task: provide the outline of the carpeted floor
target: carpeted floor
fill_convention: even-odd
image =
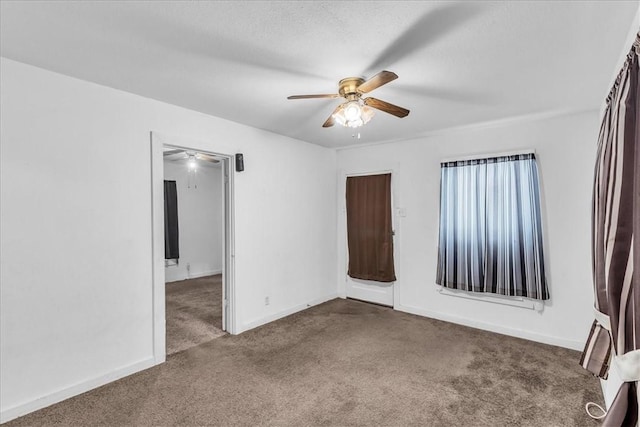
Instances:
[[[504,336],[399,312],[386,308],[355,301],[336,299],[237,336],[226,336],[173,355],[163,364],[11,422],[11,426],[55,425],[112,425],[334,426],[598,426],[584,414],[584,404],[590,400],[601,403],[598,382],[578,365],[578,352]]]
[[[204,277],[168,283],[165,286],[166,294],[166,339],[167,355],[173,354],[219,337],[225,334],[222,328],[222,275]]]

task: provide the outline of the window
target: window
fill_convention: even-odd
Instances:
[[[438,263],[436,283],[444,287],[472,292],[481,292],[543,300],[550,299],[545,276],[538,175],[535,154],[523,154],[461,161],[445,162],[441,163],[441,188]]]

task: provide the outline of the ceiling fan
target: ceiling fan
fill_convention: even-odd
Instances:
[[[410,111],[406,109],[372,97],[362,98],[362,95],[388,83],[398,78],[395,73],[388,71],[382,71],[377,74],[366,81],[362,78],[356,77],[351,77],[345,78],[339,81],[339,90],[337,94],[295,95],[290,96],[286,99],[304,99],[327,98],[337,98],[342,97],[347,100],[339,105],[324,123],[323,127],[331,127],[337,122],[344,126],[354,128],[360,127],[370,121],[374,114],[373,108],[401,118],[406,117]]]

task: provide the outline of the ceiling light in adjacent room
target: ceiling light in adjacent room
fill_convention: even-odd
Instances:
[[[189,155],[188,164],[188,168],[191,170],[195,170],[197,166],[196,159],[195,155]]]

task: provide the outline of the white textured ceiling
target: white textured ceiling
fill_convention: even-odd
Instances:
[[[32,1],[0,3],[0,54],[15,60],[328,147],[412,138],[440,129],[546,111],[598,108],[604,97],[639,2],[633,1],[429,2],[280,2],[110,1],[106,2]],[[384,68],[398,73],[399,79],[370,93],[375,97],[411,109],[410,115],[402,120],[379,111],[369,124],[361,128],[361,139],[352,138],[352,131],[337,125],[328,129],[320,127],[340,100],[286,100],[290,94],[336,93],[338,80],[348,76],[370,77]]]

